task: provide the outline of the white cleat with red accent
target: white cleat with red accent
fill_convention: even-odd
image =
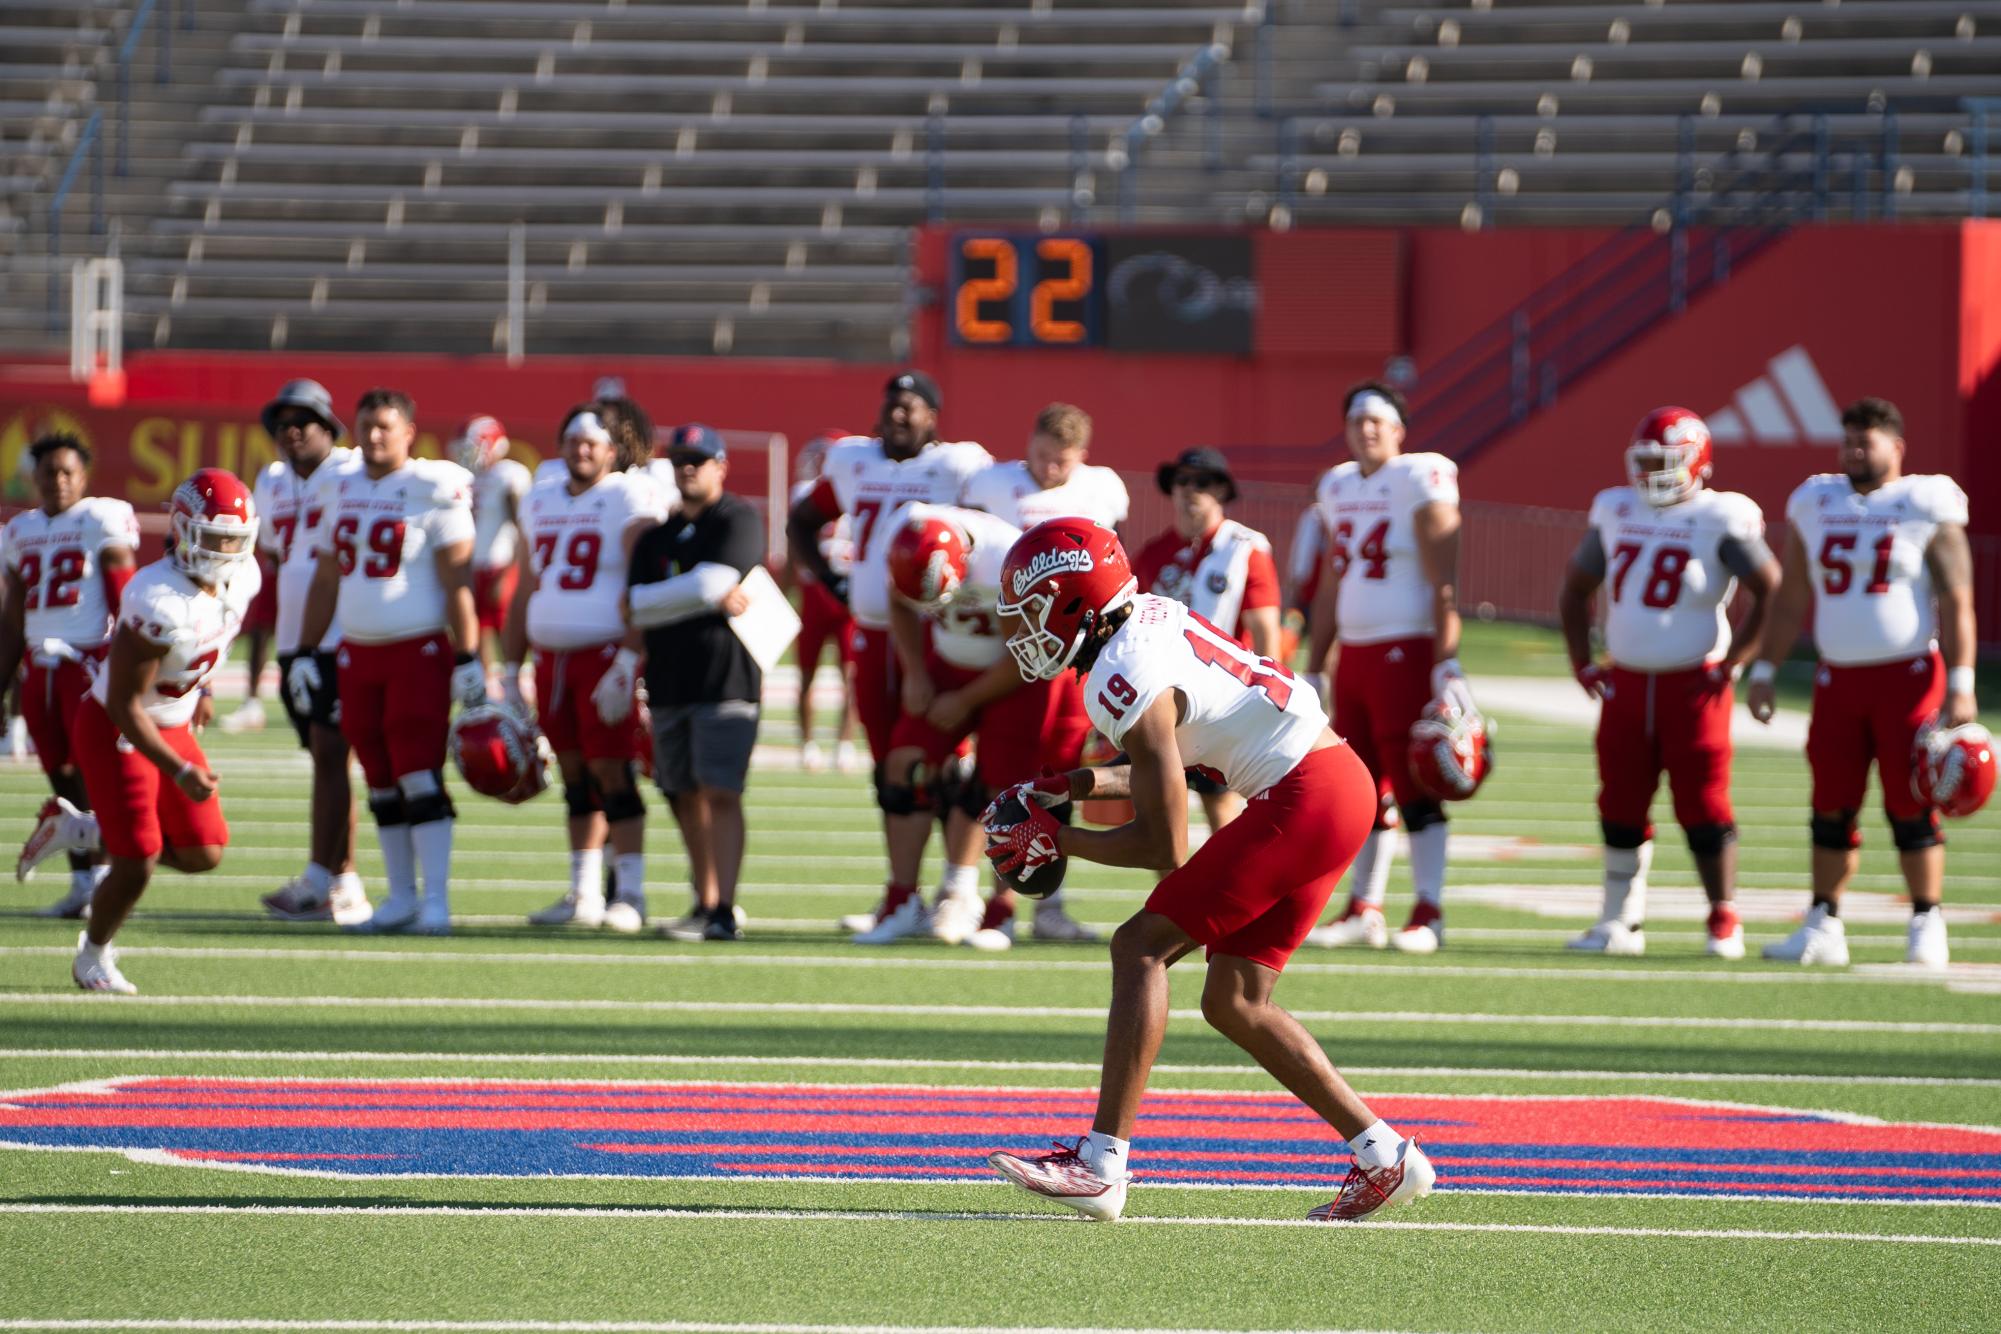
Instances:
[[[1435,1170],[1414,1139],[1405,1139],[1396,1164],[1383,1168],[1369,1168],[1354,1162],[1337,1198],[1311,1211],[1308,1218],[1318,1221],[1359,1221],[1381,1210],[1422,1198],[1430,1193],[1436,1178]]]
[[[1032,1194],[1057,1202],[1095,1221],[1116,1221],[1122,1212],[1130,1173],[1110,1181],[1098,1175],[1079,1155],[1082,1140],[1067,1148],[1058,1142],[1054,1153],[1027,1157],[1001,1152],[989,1154],[988,1162],[1009,1182]]]
[[[137,988],[123,977],[117,966],[115,948],[108,942],[102,946],[92,946],[85,932],[79,936],[77,953],[73,960],[72,977],[76,984],[85,991],[125,995],[137,995]]]

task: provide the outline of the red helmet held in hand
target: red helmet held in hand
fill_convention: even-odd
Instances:
[[[547,787],[550,755],[547,744],[533,725],[508,710],[494,706],[479,706],[460,711],[450,731],[450,752],[459,773],[469,787],[482,794],[512,805],[527,801]]]
[[[1997,762],[1993,740],[1987,729],[1977,723],[1948,728],[1933,724],[1921,729],[1914,742],[1911,786],[1915,798],[1949,817],[1966,817],[1982,808],[1997,786]]]
[[[1027,530],[1011,547],[1003,564],[997,610],[1002,617],[1018,617],[1024,624],[1007,641],[1022,676],[1030,680],[1053,680],[1074,663],[1083,645],[1108,614],[1131,601],[1138,587],[1127,556],[1114,531],[1087,519],[1065,517],[1045,521]]]
[[[885,556],[892,588],[900,596],[921,610],[938,610],[953,596],[965,580],[969,553],[968,535],[958,524],[936,516],[910,518],[893,536]]]
[[[1420,789],[1439,801],[1463,800],[1472,797],[1494,767],[1491,724],[1477,711],[1463,709],[1447,698],[1431,702],[1411,729],[1407,755],[1410,775]]]

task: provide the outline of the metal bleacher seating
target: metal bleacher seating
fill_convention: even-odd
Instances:
[[[86,115],[93,98],[98,58],[106,47],[117,8],[81,0],[25,0],[0,7],[0,254],[10,253],[18,242],[30,194],[46,191],[63,165],[63,152],[74,139],[81,115]]]

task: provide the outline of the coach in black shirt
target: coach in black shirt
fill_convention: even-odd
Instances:
[[[646,678],[653,730],[656,781],[671,807],[687,847],[693,893],[708,919],[696,931],[676,923],[667,933],[681,939],[741,940],[734,899],[746,839],[741,797],[758,728],[762,671],[727,622],[748,605],[739,581],[764,559],[763,525],[753,505],[723,489],[728,467],[724,440],[706,425],[683,425],[673,432],[668,452],[681,496],[679,512],[640,538],[631,559],[628,596],[631,623],[645,632]]]

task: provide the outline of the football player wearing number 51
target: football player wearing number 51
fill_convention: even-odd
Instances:
[[[488,699],[469,570],[474,537],[470,474],[454,463],[413,458],[415,403],[402,392],[378,388],[366,392],[357,403],[354,434],[363,467],[352,471],[317,470],[306,506],[324,515],[312,538],[317,561],[300,628],[299,643],[318,644],[337,611],[343,632],[337,653],[340,724],[360,760],[384,861],[389,894],[359,931],[443,934],[449,929],[448,885],[454,811],[442,781],[452,700],[471,707]],[[285,687],[302,713],[323,684],[314,656],[302,653],[290,666]]]
[[[1315,694],[1280,664],[1254,654],[1197,612],[1170,598],[1139,594],[1127,556],[1111,530],[1079,518],[1040,523],[1014,544],[1002,568],[998,614],[1018,668],[1031,681],[1080,672],[1091,720],[1131,761],[1118,768],[1074,770],[1010,787],[983,816],[996,869],[1019,877],[1066,856],[1164,873],[1141,911],[1118,928],[1111,945],[1113,984],[1098,1105],[1091,1130],[1070,1148],[1039,1156],[995,1152],[989,1161],[1010,1182],[1097,1220],[1115,1220],[1123,1210],[1136,1114],[1170,1014],[1167,968],[1199,947],[1207,951],[1203,1015],[1346,1139],[1354,1159],[1336,1199],[1312,1212],[1318,1220],[1358,1219],[1429,1192],[1434,1170],[1416,1144],[1390,1129],[1344,1081],[1313,1037],[1271,998],[1280,972],[1313,925],[1370,829],[1376,807],[1374,779],[1333,730]],[[1243,813],[1189,853],[1186,774],[1196,767],[1249,800]],[[1065,827],[1049,811],[1067,799],[1127,796],[1135,808],[1134,821],[1106,831]]]
[[[1763,653],[1751,670],[1747,704],[1758,721],[1769,721],[1775,709],[1774,675],[1812,605],[1818,659],[1806,750],[1811,773],[1812,902],[1804,924],[1785,941],[1766,947],[1765,958],[1807,964],[1846,964],[1850,960],[1838,902],[1859,861],[1858,816],[1872,759],[1879,771],[1885,809],[1911,904],[1907,962],[1943,968],[1950,958],[1941,909],[1945,852],[1935,810],[1913,784],[1913,755],[1919,733],[1935,720],[1951,729],[1973,722],[1976,635],[1966,494],[1949,476],[1904,474],[1904,422],[1897,407],[1882,398],[1863,398],[1842,412],[1841,472],[1810,477],[1789,497],[1782,579]]]

